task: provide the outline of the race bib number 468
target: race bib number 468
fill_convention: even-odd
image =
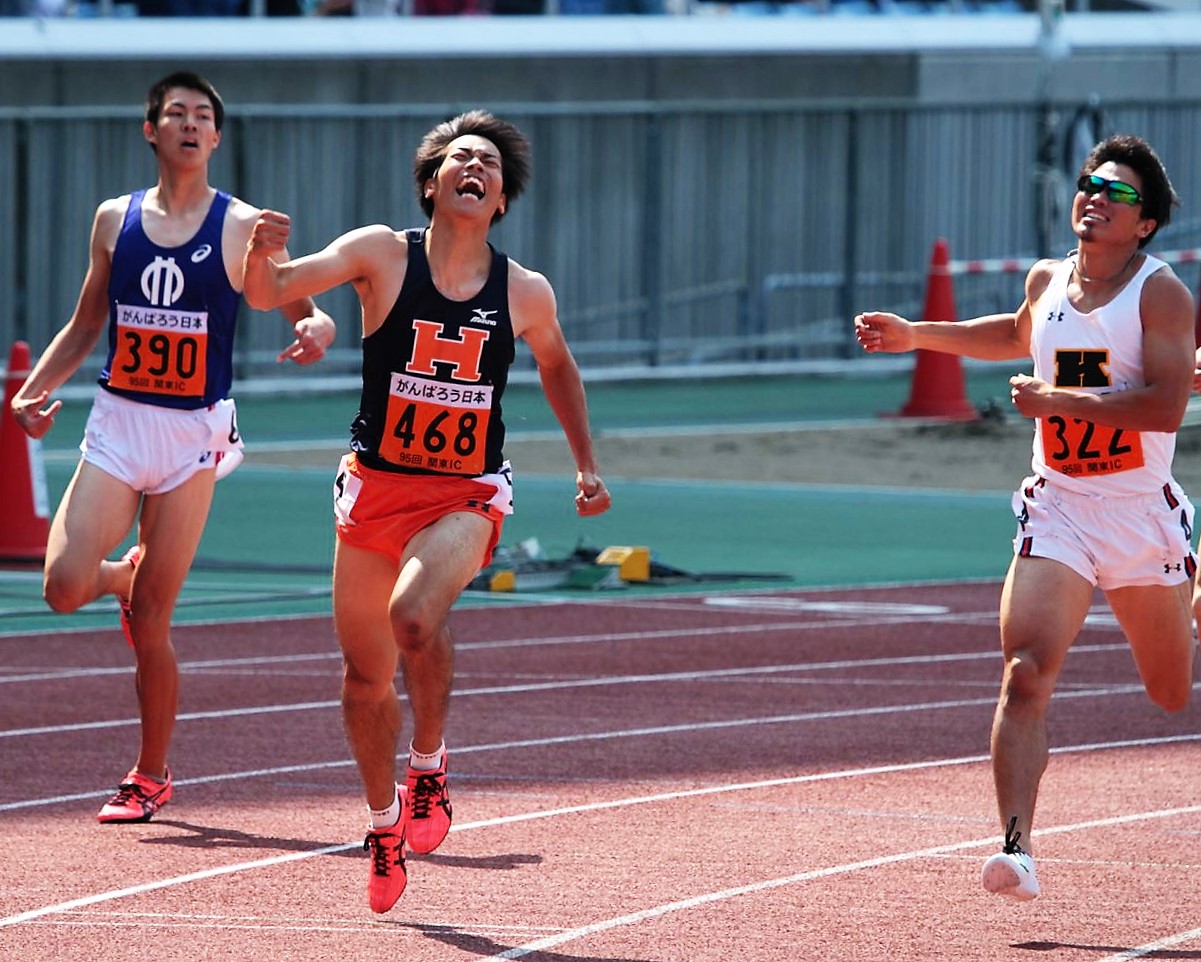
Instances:
[[[1143,467],[1144,459],[1140,433],[1096,424],[1086,420],[1055,416],[1042,420],[1040,425],[1043,450],[1048,467],[1063,474],[1075,477],[1102,476]]]
[[[487,431],[492,405],[492,387],[488,385],[458,385],[393,373],[384,430],[379,449],[380,456],[391,463],[432,472],[465,475],[484,474]]]
[[[150,307],[140,307],[117,304],[117,342],[109,380],[110,386],[128,390],[184,397],[204,396],[206,382],[207,312],[189,312]]]

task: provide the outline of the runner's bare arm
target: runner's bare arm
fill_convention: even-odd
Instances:
[[[1018,311],[984,316],[962,321],[911,321],[889,312],[866,312],[855,317],[856,338],[865,351],[898,353],[921,349],[987,360],[1013,360],[1029,358],[1030,307],[1046,289],[1055,261],[1040,261],[1031,268],[1026,281],[1026,296]]]
[[[11,406],[16,420],[31,437],[40,438],[49,431],[62,402],[57,400],[48,404],[51,393],[70,378],[94,349],[108,322],[107,288],[111,269],[111,256],[129,198],[125,197],[104,201],[95,212],[89,247],[89,265],[72,315],[42,353],[22,387],[14,397]]]
[[[509,294],[515,334],[525,339],[538,366],[540,382],[550,405],[565,434],[577,468],[576,510],[581,515],[599,515],[611,506],[611,497],[598,471],[590,430],[585,390],[578,368],[564,337],[558,319],[553,289],[544,276],[510,261]]]
[[[280,312],[291,323],[295,338],[277,357],[277,361],[289,360],[302,365],[313,363],[322,359],[336,337],[336,326],[332,318],[317,306],[311,297],[302,297],[279,305]],[[231,202],[223,236],[223,252],[231,283],[238,290],[244,290],[244,256],[253,230],[262,211],[234,197]],[[281,262],[289,260],[288,250],[284,247],[275,252],[275,258]]]
[[[340,236],[319,252],[287,260],[286,244],[290,231],[290,219],[284,214],[264,209],[257,219],[247,244],[243,262],[243,291],[249,305],[260,310],[268,310],[289,302],[311,297],[346,283],[354,283],[361,299],[377,285],[376,280],[388,267],[399,241],[394,231],[382,224],[358,228]]]

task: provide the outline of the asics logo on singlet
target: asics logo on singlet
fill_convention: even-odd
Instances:
[[[194,250],[190,257],[191,262],[198,264],[205,260],[212,252],[212,246],[206,243]]]
[[[491,326],[495,326],[497,322],[491,315],[497,314],[499,310],[487,310],[475,307],[473,315],[468,321],[485,324]]]
[[[157,307],[169,307],[179,299],[184,289],[184,276],[182,270],[177,266],[173,257],[157,256],[143,271],[141,277],[141,288],[143,295],[150,304]]]

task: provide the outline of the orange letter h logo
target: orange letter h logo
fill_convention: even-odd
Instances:
[[[490,335],[489,329],[463,328],[458,339],[442,337],[444,325],[440,323],[415,319],[413,325],[415,336],[413,351],[405,370],[411,373],[430,376],[436,376],[435,362],[453,365],[451,376],[456,381],[476,382],[481,379],[481,363],[483,348]]]

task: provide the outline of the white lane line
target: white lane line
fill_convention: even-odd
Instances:
[[[508,950],[492,959],[516,958],[595,933],[704,904],[800,882],[997,844],[996,836],[989,837],[859,861],[710,893],[594,923]],[[978,755],[959,758],[856,769],[660,793],[498,817],[451,827],[451,831],[468,831],[577,814],[744,791],[863,776],[984,763],[988,756]],[[361,845],[358,841],[212,868],[74,899],[0,918],[0,928],[127,897],[217,877],[266,868],[355,849]],[[1040,836],[1097,828],[1201,812],[1201,805],[1111,817],[1063,826],[1040,829]],[[1104,747],[1085,745],[1074,750],[1095,751]]]
[[[879,714],[925,710],[932,708],[958,707],[994,704],[992,699],[978,699],[967,701],[944,702],[926,706],[907,704],[892,708],[852,709],[835,712],[806,713],[649,727],[603,732],[549,736],[473,746],[455,747],[456,755],[604,741],[610,740],[719,730],[776,724],[789,724],[802,721],[852,717],[859,714]],[[228,781],[325,770],[352,766],[352,759],[282,766],[175,780],[177,787],[213,784]],[[105,789],[38,799],[30,799],[0,804],[0,812],[56,805],[104,797],[112,793],[111,785]]]
[[[803,633],[912,624],[993,624],[996,620],[995,611],[953,613],[943,616],[902,616],[833,620],[812,622],[790,621],[740,625],[680,628],[633,632],[561,635],[538,638],[525,637],[473,642],[456,642],[456,650],[462,652],[596,644],[631,641],[640,642],[785,631]],[[179,662],[181,671],[323,660],[340,661],[341,656],[336,650],[285,656],[259,656]],[[7,684],[134,673],[134,666],[116,668],[73,668],[35,671],[0,668],[0,685]],[[1126,644],[1073,645],[1069,654],[1088,653],[1124,649]],[[874,664],[870,661],[857,662],[817,663],[818,667],[849,664]],[[961,656],[965,658],[993,658],[995,651]],[[1099,618],[1095,627],[1113,627],[1110,622]],[[921,662],[925,656],[913,656],[908,662]]]
[[[195,872],[83,897],[60,903],[31,910],[0,919],[0,927],[6,927],[53,914],[59,914],[117,899],[245,871],[288,863],[322,855],[339,853],[358,847],[361,843],[324,846],[315,850],[293,853],[260,860],[238,863]]]
[[[938,656],[922,656],[819,663],[803,663],[668,673],[596,677],[457,689],[451,692],[453,697],[520,694],[626,685],[656,684],[754,678],[783,674],[865,667],[892,667],[909,664],[928,665],[943,662],[996,659],[995,653],[964,653]],[[338,708],[342,704],[337,700],[319,701],[181,713],[176,718],[176,722],[232,718]],[[0,730],[0,739],[44,735],[50,735],[135,726],[141,724],[139,718],[128,718]],[[1059,698],[1075,695],[1124,694],[1143,691],[1141,684],[1130,683],[1076,692],[1060,691]],[[897,706],[863,709],[869,713],[895,710]],[[816,717],[844,717],[840,714],[819,713]],[[926,683],[919,678],[913,684]]]
[[[630,641],[640,642],[751,633],[766,633],[795,630],[800,632],[906,624],[931,620],[927,618],[897,617],[806,623],[789,621],[733,626],[697,627],[614,633],[560,635],[541,638],[526,637],[475,642],[456,642],[456,651],[461,652],[594,644]],[[340,653],[335,650],[276,658],[268,655],[234,659],[220,659],[180,662],[180,671],[198,668],[259,664],[274,665],[277,661],[323,659],[341,661]],[[135,668],[131,665],[118,668],[77,668],[22,674],[0,674],[0,684],[80,677],[88,677],[90,671],[99,676],[120,673],[132,674]],[[995,623],[995,613],[971,613],[952,619],[972,623],[983,617]]]
[[[789,885],[963,851],[997,843],[995,836],[858,861],[703,894],[689,898],[646,908],[637,912],[598,921],[518,946],[489,957],[485,962],[516,959],[586,937],[620,927],[632,925],[672,913]],[[1040,835],[1059,834],[1198,813],[1201,809],[1200,805],[1119,816],[1038,830]],[[1122,954],[1112,959],[1138,958],[1147,953],[1135,950],[1137,955]],[[1175,936],[1176,941],[1187,941],[1182,936]]]
[[[1195,940],[1201,939],[1201,927],[1160,939],[1154,942],[1145,944],[1099,960],[1097,962],[1124,962],[1149,956],[1163,950]]]

